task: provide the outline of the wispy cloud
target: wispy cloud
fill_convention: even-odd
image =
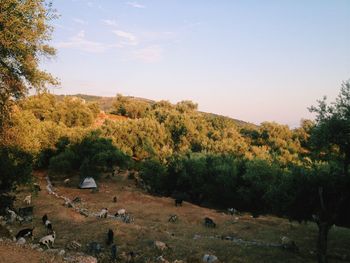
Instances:
[[[82,25],[87,25],[87,21],[77,18],[73,18],[73,20],[74,22],[79,24]]]
[[[112,45],[104,44],[104,43],[93,41],[86,39],[84,30],[81,30],[78,34],[70,38],[69,41],[65,41],[59,42],[55,45],[58,48],[71,48],[81,50],[86,52],[95,53],[101,53],[105,51],[109,48],[115,47]]]
[[[116,20],[112,19],[114,20],[107,19],[103,19],[101,20],[102,22],[103,23],[108,26],[111,26],[116,27],[117,25],[117,24]]]
[[[146,8],[146,6],[138,3],[136,2],[127,2],[127,5],[131,6],[135,8],[142,8],[140,9],[145,8]]]
[[[132,55],[134,60],[138,60],[147,63],[153,63],[161,61],[163,57],[163,51],[162,47],[158,46],[150,46],[148,47],[147,47],[133,51]]]
[[[125,46],[134,46],[138,45],[138,41],[136,36],[133,34],[129,32],[127,32],[120,30],[113,30],[112,32],[117,35],[120,40],[120,45]]]

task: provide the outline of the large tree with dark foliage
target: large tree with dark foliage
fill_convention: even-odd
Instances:
[[[4,214],[6,207],[11,207],[14,200],[14,197],[10,194],[15,189],[18,184],[27,182],[31,179],[32,165],[32,157],[31,155],[16,148],[0,147],[0,214]]]
[[[277,182],[269,193],[269,201],[273,206],[272,210],[276,213],[300,221],[313,221],[317,223],[319,231],[317,244],[318,260],[321,263],[327,262],[327,249],[328,233],[333,225],[345,227],[350,227],[350,212],[349,208],[350,200],[350,178],[348,170],[350,161],[350,82],[344,82],[341,88],[340,93],[335,102],[329,105],[326,103],[326,99],[320,100],[318,106],[310,108],[310,111],[317,113],[315,126],[311,129],[309,144],[310,148],[310,156],[311,163],[303,166],[294,166],[289,169],[289,173],[286,173],[278,178]]]

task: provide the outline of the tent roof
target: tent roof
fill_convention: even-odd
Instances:
[[[83,179],[79,185],[79,188],[84,189],[97,188],[97,185],[95,181],[92,177],[87,177]]]

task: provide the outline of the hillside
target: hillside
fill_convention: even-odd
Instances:
[[[248,214],[232,216],[222,212],[198,206],[185,202],[182,207],[174,207],[174,199],[152,196],[135,187],[135,181],[128,178],[128,172],[123,172],[111,178],[105,178],[99,182],[99,192],[93,193],[89,190],[83,190],[75,188],[78,182],[74,177],[68,186],[61,181],[53,181],[54,189],[58,194],[73,199],[79,195],[81,202],[77,205],[91,211],[97,212],[106,207],[113,214],[119,209],[124,208],[135,218],[133,223],[127,224],[111,218],[103,219],[92,216],[86,217],[69,208],[63,206],[64,201],[48,194],[46,187],[46,172],[36,172],[35,176],[40,184],[42,190],[33,200],[35,210],[33,223],[35,227],[35,237],[33,243],[37,243],[46,232],[40,218],[46,213],[53,224],[57,237],[55,244],[55,249],[64,249],[69,242],[74,240],[82,244],[81,251],[86,252],[86,245],[90,242],[95,241],[101,243],[105,249],[99,258],[99,262],[108,262],[109,249],[105,245],[107,229],[113,229],[115,236],[115,241],[118,247],[119,262],[127,262],[124,255],[131,251],[137,254],[134,262],[160,262],[156,257],[162,256],[170,262],[181,259],[185,262],[200,262],[203,255],[207,253],[216,255],[221,262],[315,262],[315,240],[317,236],[317,227],[313,224],[304,224],[292,223],[287,220],[270,216],[262,216],[258,218],[253,218]],[[330,262],[343,262],[335,258],[348,257],[350,253],[350,230],[336,227],[330,232],[329,245]],[[0,242],[1,258],[7,257],[6,261],[1,262],[19,262],[14,260],[26,255],[28,262],[40,262],[35,260],[39,257],[43,258],[41,262],[51,262],[46,259],[46,252],[40,256],[37,252],[29,253],[26,249],[14,248],[16,253]],[[280,239],[284,235],[295,241],[300,251],[294,252],[280,247]],[[204,217],[211,217],[217,224],[217,228],[206,228],[203,224]],[[24,206],[21,200],[29,193],[25,188],[18,193],[16,207]],[[170,247],[162,252],[154,247],[154,240],[165,242]],[[33,224],[21,225],[16,224],[11,226],[15,234],[18,230]],[[179,221],[175,223],[168,222],[169,216],[174,214],[178,215]],[[115,195],[118,199],[117,204],[111,201]]]
[[[115,98],[116,97],[107,97],[91,95],[81,94],[75,94],[73,95],[57,95],[55,96],[59,99],[64,99],[62,98],[66,96],[77,97],[83,99],[87,102],[95,102],[99,104],[100,109],[106,112],[110,112],[112,109],[113,102]],[[203,114],[206,116],[210,116],[218,118],[222,118],[229,121],[233,121],[236,125],[241,126],[249,126],[256,127],[256,125],[245,121],[232,118],[213,113],[201,112],[202,111],[199,112]],[[155,101],[153,100],[137,97],[129,96],[125,96],[128,98],[137,102],[145,102],[151,105],[155,103]]]

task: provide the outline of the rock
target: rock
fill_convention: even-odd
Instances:
[[[169,263],[169,261],[163,258],[165,257],[162,256],[160,256],[156,259],[158,262]]]
[[[31,247],[31,249],[36,249],[40,247],[41,246],[37,244],[33,244],[29,247]]]
[[[91,242],[88,244],[88,248],[89,252],[95,255],[97,255],[101,253],[102,251],[102,247],[100,243],[96,242]]]
[[[218,261],[218,258],[214,255],[205,254],[203,257],[202,261],[205,262],[209,263],[213,263]]]
[[[95,257],[83,255],[79,255],[77,256],[73,256],[67,259],[68,262],[75,263],[97,263],[97,259]]]
[[[162,251],[168,248],[167,244],[163,243],[165,242],[158,241],[154,241],[154,244],[156,248]]]
[[[196,234],[195,234],[193,238],[195,240],[200,239],[202,237],[200,235]]]
[[[0,242],[3,242],[3,240],[4,239],[0,238]]]
[[[64,251],[66,250],[61,249],[58,254],[60,256],[64,256],[66,252]]]
[[[46,252],[44,253],[57,254],[61,251],[58,249],[54,249],[51,248],[44,251]]]
[[[186,263],[182,260],[174,260],[173,263]]]
[[[81,248],[82,246],[79,242],[75,241],[70,241],[72,242],[69,242],[66,246],[67,249],[72,250],[77,250]]]
[[[39,252],[43,252],[44,250],[43,249],[39,247],[40,248],[35,249]]]
[[[84,216],[87,217],[89,216],[88,212],[84,210],[80,210],[79,213]]]
[[[78,196],[74,198],[72,202],[75,203],[80,203],[81,202],[81,198]]]
[[[286,249],[294,251],[297,251],[298,249],[298,248],[295,243],[294,241],[289,238],[285,236],[284,235],[281,239],[281,243],[283,248]]]
[[[26,242],[25,238],[22,237],[18,239],[16,243],[16,244],[20,245],[24,245]]]

